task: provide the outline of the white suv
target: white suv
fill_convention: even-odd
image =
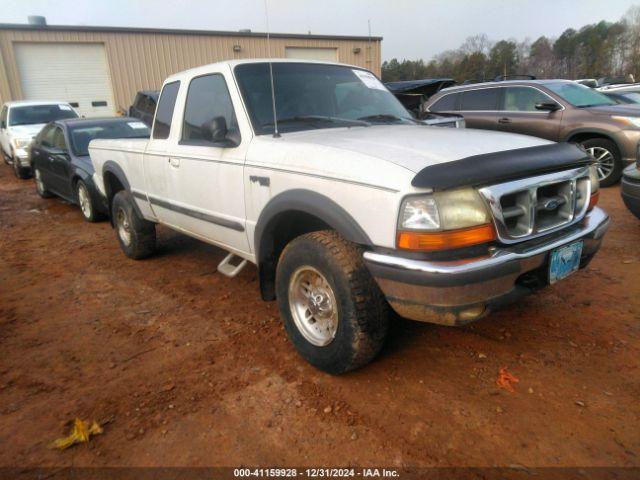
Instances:
[[[15,174],[20,178],[27,178],[31,172],[31,168],[29,152],[29,147],[33,139],[47,123],[61,119],[79,117],[75,111],[68,103],[60,102],[34,101],[17,101],[4,103],[0,116],[0,146],[6,163],[13,165]]]

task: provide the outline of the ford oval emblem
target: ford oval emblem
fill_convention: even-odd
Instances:
[[[557,200],[553,199],[549,199],[551,200],[547,200],[543,205],[543,206],[545,210],[550,211],[557,209],[559,205]]]

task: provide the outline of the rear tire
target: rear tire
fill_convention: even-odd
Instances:
[[[113,223],[120,246],[123,251],[129,258],[136,259],[142,259],[148,257],[153,254],[156,248],[156,235],[155,224],[144,219],[137,214],[133,204],[134,200],[130,193],[124,190],[120,190],[114,197],[112,203],[112,209]]]
[[[38,195],[42,198],[49,198],[53,195],[47,190],[40,171],[38,168],[34,168],[34,178],[36,187],[36,191]]]
[[[356,245],[347,241],[334,231],[326,230],[302,235],[287,245],[279,259],[276,275],[276,291],[280,311],[288,337],[303,358],[316,367],[331,374],[340,374],[366,365],[378,354],[384,343],[388,329],[389,307],[382,293],[364,264],[361,249]]]
[[[607,139],[601,138],[595,138],[581,142],[581,145],[598,161],[597,165],[598,175],[600,182],[600,186],[605,187],[613,185],[619,181],[622,175],[623,166],[620,152],[615,143]]]
[[[82,180],[78,180],[75,187],[76,199],[83,217],[88,222],[96,222],[102,219],[103,217],[96,209],[95,203],[86,184]]]

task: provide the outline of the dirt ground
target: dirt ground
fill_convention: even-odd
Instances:
[[[36,195],[32,181],[18,181],[7,166],[0,165],[0,466],[302,466],[380,465],[385,466],[640,466],[640,223],[622,206],[618,187],[603,190],[601,204],[614,219],[602,249],[587,270],[465,328],[447,328],[397,319],[381,356],[365,369],[336,378],[319,372],[300,359],[285,336],[275,304],[260,301],[255,267],[247,268],[234,280],[215,273],[223,251],[164,229],[159,230],[159,254],[145,261],[128,260],[121,252],[109,223],[86,224],[76,208],[57,199],[42,200]],[[67,422],[77,417],[105,422],[103,435],[61,453],[48,448],[51,441],[65,433]],[[519,379],[513,394],[496,387],[497,370],[504,366]]]

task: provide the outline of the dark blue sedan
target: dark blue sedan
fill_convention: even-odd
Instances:
[[[125,117],[97,119],[68,119],[55,121],[47,124],[36,137],[31,146],[31,159],[37,194],[44,198],[56,195],[80,207],[83,217],[90,222],[98,221],[106,215],[108,211],[92,180],[94,170],[88,151],[90,141],[97,138],[103,139],[124,138],[149,138],[150,128],[138,119]]]

